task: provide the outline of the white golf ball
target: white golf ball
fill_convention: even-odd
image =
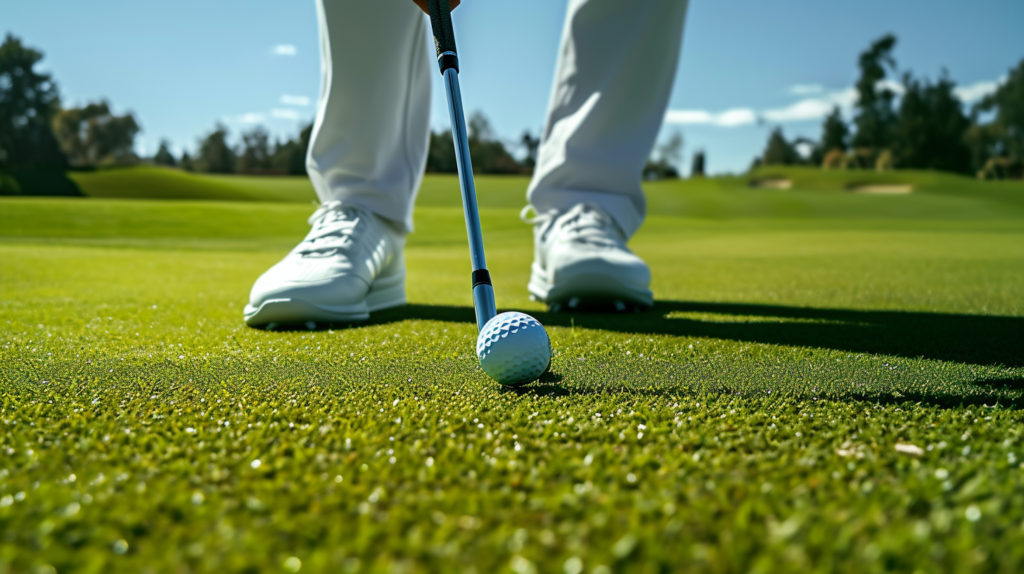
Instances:
[[[505,312],[497,315],[488,321],[478,335],[477,344],[477,354],[482,368],[489,377],[504,385],[514,385],[532,381],[540,377],[549,367],[551,356],[551,347],[549,338],[543,327],[535,318],[520,312]]]

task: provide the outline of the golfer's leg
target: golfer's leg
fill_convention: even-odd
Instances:
[[[595,203],[612,215],[628,239],[638,229],[646,213],[646,203],[640,184],[642,170],[663,121],[679,57],[687,0],[646,0],[637,3],[618,0],[569,0],[550,104],[528,199],[538,211],[557,210],[564,211],[581,202]]]
[[[311,179],[323,205],[310,217],[311,231],[300,244],[255,281],[243,316],[249,326],[272,326],[276,324],[312,324],[366,320],[371,312],[405,303],[404,234],[411,230],[413,199],[423,173],[428,139],[430,62],[424,16],[409,0],[318,0],[323,69],[323,83],[307,163]]]
[[[307,164],[311,180],[322,203],[337,200],[366,209],[395,223],[406,231],[411,231],[414,198],[424,171],[429,135],[430,74],[433,70],[423,13],[410,0],[317,0],[322,56],[322,88]]]

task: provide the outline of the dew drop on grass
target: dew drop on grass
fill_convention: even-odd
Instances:
[[[301,568],[301,561],[298,557],[292,556],[284,560],[283,566],[286,571],[291,572],[298,572]]]
[[[973,522],[977,522],[981,517],[981,511],[976,505],[972,505],[967,508],[965,512],[965,516],[969,521]]]

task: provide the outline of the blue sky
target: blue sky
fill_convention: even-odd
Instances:
[[[933,78],[945,67],[968,101],[993,88],[1006,71],[1024,57],[1024,3],[1019,0],[863,0],[857,3],[813,0],[694,0],[690,7],[679,68],[662,136],[679,129],[686,140],[686,157],[699,148],[706,150],[711,172],[742,171],[761,150],[770,127],[781,124],[788,136],[819,137],[821,114],[835,103],[848,107],[852,102],[850,88],[857,77],[856,56],[874,39],[889,31],[899,38],[895,53],[900,68]],[[122,0],[4,0],[0,5],[0,33],[14,33],[47,55],[41,67],[55,74],[67,105],[107,98],[118,111],[134,111],[144,130],[137,141],[140,153],[153,154],[160,139],[168,138],[177,150],[194,148],[197,139],[221,120],[235,135],[259,122],[280,136],[292,134],[313,116],[320,77],[315,7],[312,0],[180,0],[171,3]],[[454,14],[460,52],[464,101],[467,109],[485,111],[500,136],[515,141],[526,128],[539,133],[546,107],[566,0],[467,0]],[[431,123],[440,130],[448,127],[440,81],[434,81]]]

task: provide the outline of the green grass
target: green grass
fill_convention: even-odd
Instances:
[[[245,328],[240,314],[253,280],[301,238],[311,206],[298,203],[100,199],[5,199],[0,202],[0,478],[0,572],[213,572],[423,572],[543,572],[1020,571],[1024,564],[1024,415],[1024,218],[1016,188],[923,189],[901,197],[860,196],[819,185],[785,191],[751,190],[743,180],[648,185],[652,216],[631,244],[654,268],[657,306],[647,313],[625,315],[549,314],[528,299],[525,287],[532,250],[531,230],[516,219],[526,181],[520,178],[480,178],[482,216],[499,306],[535,313],[547,327],[556,350],[550,375],[520,390],[502,389],[485,377],[476,364],[464,229],[455,179],[432,175],[425,183],[407,250],[410,306],[376,314],[368,324],[313,331],[266,332]],[[263,197],[291,193],[266,184]]]

